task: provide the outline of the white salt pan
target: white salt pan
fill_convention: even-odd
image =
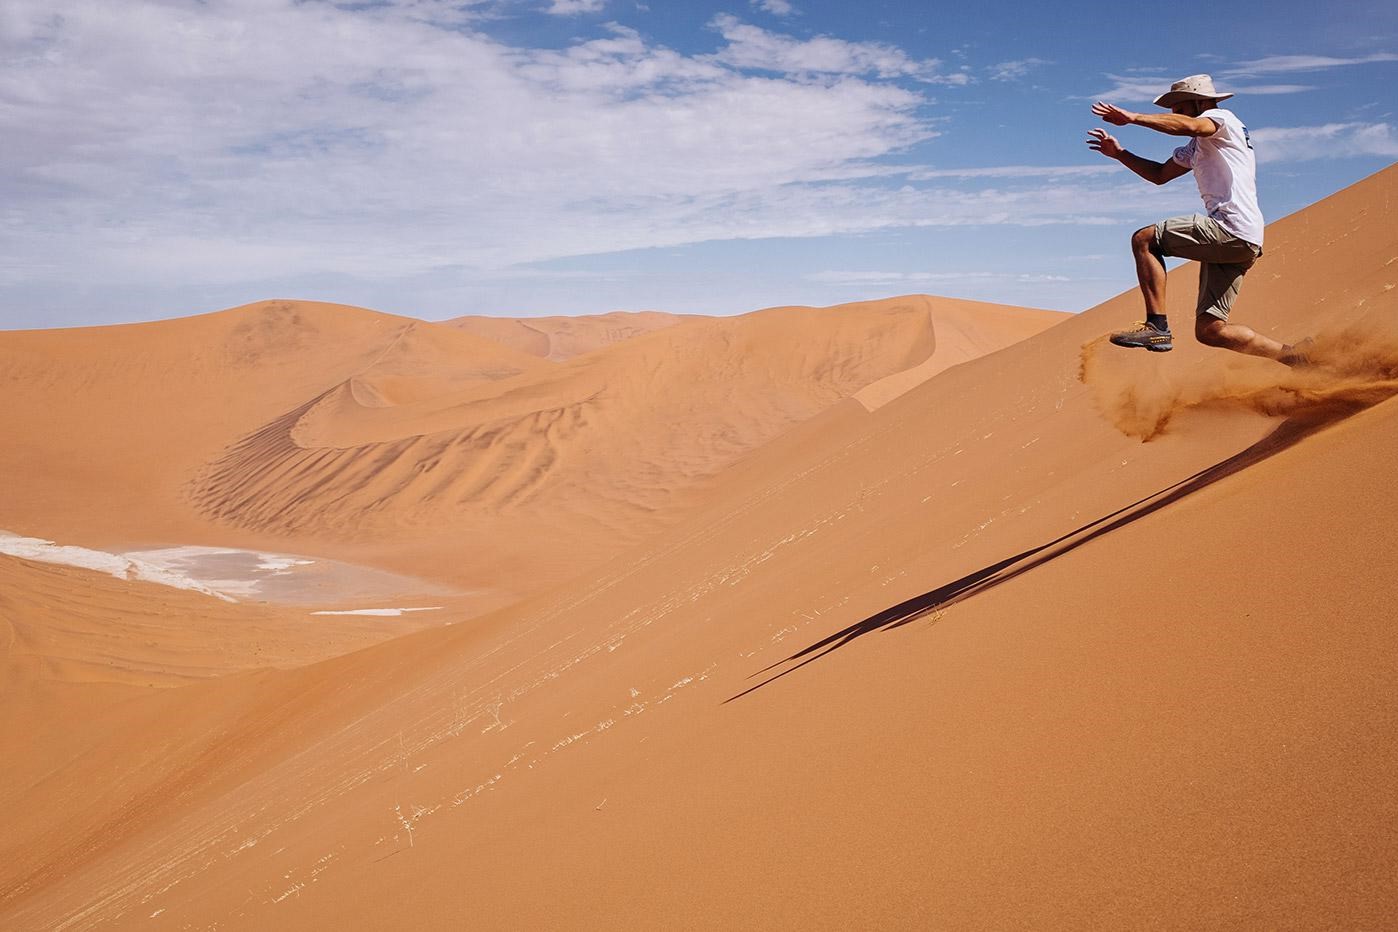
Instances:
[[[306,604],[343,604],[348,601],[429,598],[450,592],[439,585],[366,567],[288,554],[213,547],[189,546],[113,553],[75,546],[59,545],[51,541],[0,531],[0,553],[30,560],[74,566],[107,573],[119,579],[140,580],[203,593],[230,602],[249,599]],[[363,610],[354,613],[391,615],[434,608]]]
[[[85,568],[109,574],[118,579],[145,581],[181,589],[196,591],[230,602],[236,602],[235,598],[208,585],[151,562],[136,558],[75,546],[59,545],[54,542],[38,538],[24,537],[0,530],[0,553],[34,561]]]

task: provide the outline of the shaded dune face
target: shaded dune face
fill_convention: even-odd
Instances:
[[[306,420],[342,404],[359,405],[349,385],[343,385],[277,419],[232,446],[193,481],[187,491],[194,506],[207,517],[233,525],[281,533],[313,530],[349,533],[387,522],[400,525],[436,523],[461,508],[504,508],[521,499],[545,481],[557,457],[558,444],[568,442],[583,422],[582,404],[532,411],[522,416],[388,441],[355,444],[347,448],[299,445],[294,436]]]

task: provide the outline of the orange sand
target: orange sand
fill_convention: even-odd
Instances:
[[[1318,332],[1326,369],[1302,373],[1182,342],[1172,354],[1112,353],[1096,339],[1139,314],[1133,292],[1070,319],[918,297],[825,310],[775,309],[736,319],[684,319],[559,359],[484,334],[328,306],[266,305],[142,327],[0,336],[0,366],[13,397],[3,427],[27,442],[0,452],[0,527],[96,546],[140,538],[324,553],[494,595],[458,597],[446,621],[355,651],[395,618],[325,628],[313,658],[282,609],[223,605],[15,561],[0,564],[14,667],[93,670],[100,617],[125,618],[110,653],[158,685],[38,672],[8,676],[0,801],[11,818],[0,844],[0,923],[9,928],[913,927],[917,928],[1382,927],[1396,911],[1398,631],[1391,623],[1398,555],[1387,507],[1398,442],[1393,346],[1398,230],[1386,206],[1398,183],[1392,168],[1268,229],[1268,254],[1250,275],[1236,317],[1284,340]],[[1195,270],[1171,275],[1172,314],[1187,321]],[[233,636],[241,611],[273,657],[262,664]],[[183,672],[168,650],[185,642],[215,658]]]

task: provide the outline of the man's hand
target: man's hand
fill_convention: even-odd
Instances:
[[[1138,118],[1139,114],[1119,108],[1108,103],[1097,101],[1091,108],[1093,113],[1112,125],[1122,126],[1131,124]]]
[[[1109,158],[1118,159],[1124,150],[1117,140],[1103,129],[1096,128],[1089,131],[1089,139],[1085,141],[1089,147]]]

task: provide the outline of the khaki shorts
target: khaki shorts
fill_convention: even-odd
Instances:
[[[1260,247],[1238,238],[1210,218],[1198,215],[1168,218],[1155,225],[1154,243],[1161,254],[1200,261],[1200,281],[1196,315],[1207,314],[1223,320],[1228,319],[1230,309],[1240,290],[1243,277],[1262,254]]]

